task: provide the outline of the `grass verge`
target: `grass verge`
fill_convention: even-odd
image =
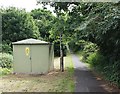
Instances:
[[[65,70],[67,73],[66,78],[64,80],[64,86],[67,86],[67,90],[65,91],[70,92],[74,92],[75,87],[74,78],[74,70],[72,60],[72,58],[70,54],[69,53],[65,59]]]
[[[72,60],[72,58],[70,54],[67,54],[66,58],[65,56],[64,59],[64,67],[65,71],[63,72],[64,76],[63,77],[59,82],[59,88],[58,86],[56,90],[58,91],[61,92],[74,92],[75,87],[74,78],[74,70]],[[58,90],[58,89],[59,89],[60,90]]]

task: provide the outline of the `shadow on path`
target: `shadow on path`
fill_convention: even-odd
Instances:
[[[76,82],[75,86],[76,84],[75,88],[75,92],[107,92],[102,86],[102,85],[101,81],[97,80],[96,78],[92,73],[87,67],[85,63],[80,62],[78,57],[76,55],[72,55],[74,67],[75,69],[75,75],[74,73],[76,81]]]

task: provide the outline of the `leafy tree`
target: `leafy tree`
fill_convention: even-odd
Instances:
[[[88,40],[94,42],[92,43],[96,43],[99,46],[101,51],[104,55],[111,56],[115,59],[119,59],[120,55],[119,52],[120,54],[120,44],[119,40],[120,42],[120,36],[119,38],[120,32],[119,33],[120,29],[120,9],[119,4],[109,3],[103,4],[105,3],[94,4],[93,2],[94,6],[91,10],[89,14],[87,19],[85,20],[89,20],[87,22],[86,28],[83,29],[82,33]]]
[[[35,22],[31,15],[27,13],[26,14],[25,10],[20,10],[13,7],[5,9],[1,9],[2,17],[2,38],[3,42],[9,43],[24,39],[29,38],[39,38],[40,35],[38,31],[38,27],[35,24]]]
[[[2,44],[3,52],[10,53],[12,53],[11,43],[17,41],[22,40],[28,38],[39,38],[40,35],[38,31],[38,27],[36,25],[34,20],[30,14],[25,12],[25,10],[20,10],[13,7],[9,7],[11,8],[1,9],[0,8],[0,12],[2,15],[2,42],[3,40]]]
[[[49,37],[50,36],[50,32],[53,27],[54,21],[55,21],[55,17],[53,16],[51,12],[45,9],[36,9],[31,11],[31,16],[35,19],[36,23],[37,27],[38,25],[39,31],[40,33],[42,38],[47,41],[51,41]]]
[[[115,59],[118,59],[120,57],[119,52],[120,54],[120,45],[119,41],[120,39],[119,35],[120,27],[120,10],[119,3],[80,3],[79,5],[72,7],[74,8],[70,11],[69,12],[69,20],[67,20],[68,27],[69,27],[67,32],[69,32],[70,37],[76,41],[76,42],[82,39],[87,40],[85,41],[90,41],[98,45],[100,49],[101,52],[105,55],[111,55],[111,57],[115,56]]]

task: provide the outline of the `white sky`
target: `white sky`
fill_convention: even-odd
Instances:
[[[37,2],[36,0],[0,0],[0,7],[4,7],[4,8],[12,6],[14,7],[21,8],[25,8],[27,12],[28,11],[29,12],[33,9],[38,8],[42,8],[42,6],[41,5],[37,5],[36,6]],[[47,9],[52,11],[55,9],[50,7],[50,6],[47,6]]]

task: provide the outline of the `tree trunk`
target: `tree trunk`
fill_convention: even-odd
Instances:
[[[63,51],[62,38],[62,31],[60,34],[60,69],[63,73],[64,69],[63,58]]]

